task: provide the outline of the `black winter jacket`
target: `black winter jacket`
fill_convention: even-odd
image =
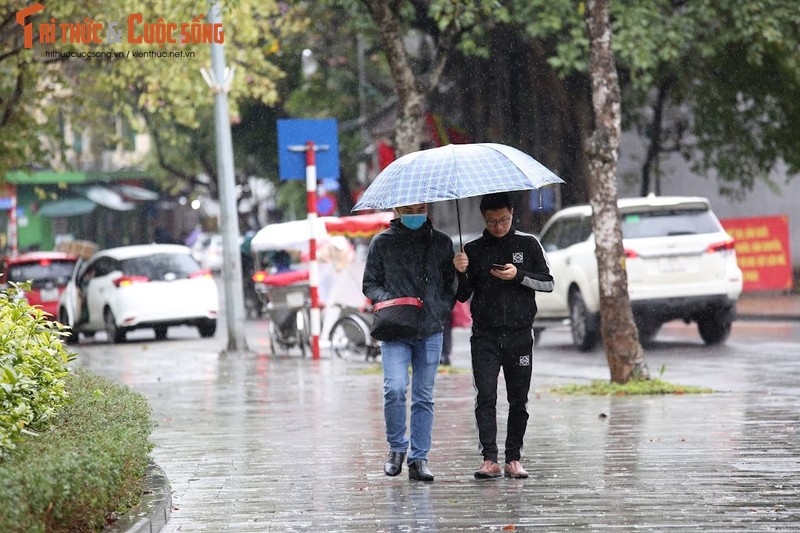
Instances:
[[[536,313],[535,291],[552,292],[554,287],[553,280],[545,252],[535,236],[511,229],[503,238],[497,238],[485,230],[483,236],[466,244],[465,249],[469,262],[466,273],[458,273],[457,299],[463,302],[473,296],[470,308],[474,326],[481,329],[513,331],[531,327]],[[503,281],[490,274],[491,263],[503,264],[512,263],[518,269],[514,280]]]
[[[444,330],[455,302],[455,269],[453,265],[453,245],[449,236],[434,229],[429,219],[418,230],[411,230],[402,225],[399,218],[391,221],[390,228],[373,237],[368,253],[362,285],[363,294],[374,303],[400,297],[419,296],[423,301],[418,338],[424,338]],[[431,244],[426,265],[422,263],[427,244]],[[418,294],[418,285],[425,286],[422,296]]]

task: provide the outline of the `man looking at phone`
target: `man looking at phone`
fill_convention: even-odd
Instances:
[[[532,374],[533,345],[532,326],[536,312],[535,291],[553,292],[553,281],[545,252],[535,236],[513,230],[513,207],[508,193],[497,193],[482,197],[480,207],[486,226],[481,238],[468,243],[453,259],[459,282],[456,298],[464,303],[472,295],[471,310],[473,321],[471,340],[471,353],[474,381],[477,392],[475,412],[483,463],[474,475],[476,479],[490,479],[504,475],[514,478],[527,478],[528,474],[520,463],[522,446],[528,420],[527,403]],[[498,378],[501,367],[505,378],[509,406],[503,470],[498,463],[496,411]]]

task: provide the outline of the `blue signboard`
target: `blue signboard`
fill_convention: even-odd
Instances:
[[[291,180],[304,180],[306,176],[305,149],[308,141],[312,141],[317,147],[315,151],[317,172],[318,179],[338,179],[340,175],[339,170],[339,162],[337,121],[333,119],[279,119],[277,127],[279,159],[279,176],[282,181]]]

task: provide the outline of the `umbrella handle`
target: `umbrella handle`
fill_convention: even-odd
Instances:
[[[460,216],[460,212],[458,199],[456,199],[457,221],[458,226],[459,240],[461,252],[463,252],[464,251],[462,234]]]

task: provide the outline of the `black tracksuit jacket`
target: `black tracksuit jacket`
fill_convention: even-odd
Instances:
[[[433,228],[428,219],[419,230],[411,230],[402,225],[399,219],[391,220],[390,228],[373,237],[369,247],[362,285],[363,293],[373,304],[394,298],[419,296],[423,301],[418,338],[424,338],[444,330],[450,319],[450,315],[455,302],[455,269],[453,265],[453,244],[449,236]],[[425,247],[430,243],[427,261],[424,263]],[[417,294],[419,284],[425,287],[422,295]]]
[[[532,327],[537,308],[534,291],[552,292],[554,287],[553,280],[545,252],[536,237],[513,229],[500,239],[484,230],[483,236],[466,244],[464,248],[470,262],[465,273],[458,273],[458,283],[457,300],[464,302],[472,295],[471,310],[474,326],[479,329],[510,332]],[[518,269],[515,280],[506,281],[493,277],[490,272],[492,263],[502,264],[511,263]]]

